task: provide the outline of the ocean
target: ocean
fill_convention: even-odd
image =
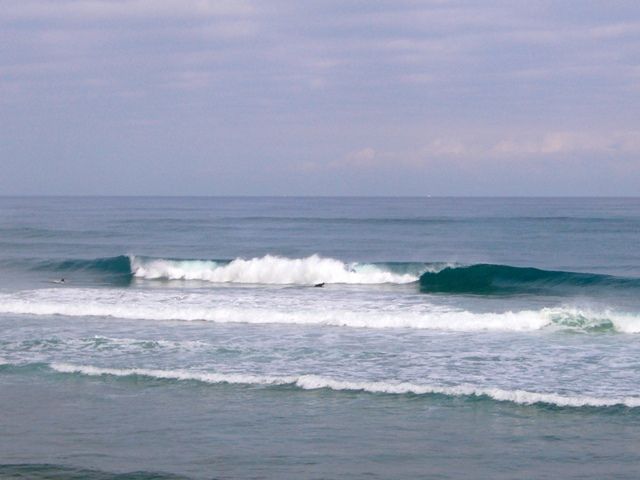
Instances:
[[[288,479],[639,478],[640,458],[640,198],[458,198],[0,197],[0,478],[117,479]]]

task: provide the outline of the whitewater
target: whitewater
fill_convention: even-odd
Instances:
[[[640,315],[624,312],[582,309],[570,306],[530,310],[491,312],[475,312],[429,302],[412,294],[398,295],[404,302],[400,305],[385,302],[388,292],[381,294],[372,293],[364,300],[361,292],[350,291],[347,296],[341,291],[306,296],[302,302],[299,291],[280,291],[276,298],[271,290],[241,291],[241,295],[228,289],[221,292],[212,292],[206,289],[190,291],[165,289],[161,292],[132,290],[122,292],[99,289],[81,289],[72,287],[23,291],[11,294],[0,294],[0,313],[26,315],[51,315],[75,317],[110,317],[122,319],[161,321],[205,321],[223,323],[318,325],[341,326],[355,328],[400,328],[462,331],[532,331],[548,328],[575,330],[584,332],[608,330],[624,333],[640,333]],[[380,300],[376,306],[371,305],[376,296]]]
[[[245,259],[240,258],[224,263],[214,261],[200,260],[145,259],[131,255],[130,260],[132,273],[136,278],[178,280],[197,280],[222,283],[276,284],[314,285],[320,283],[366,284],[393,283],[408,283],[418,281],[418,275],[399,274],[384,270],[378,266],[369,264],[360,265],[356,263],[348,264],[334,258],[323,258],[318,255],[312,255],[306,258],[294,259],[270,255],[259,258]]]
[[[91,376],[110,376],[121,377],[140,376],[166,380],[191,381],[213,384],[219,383],[259,385],[293,385],[304,390],[327,389],[342,391],[359,391],[397,395],[408,394],[422,395],[435,394],[454,396],[464,396],[487,397],[496,400],[528,405],[540,403],[564,407],[608,407],[621,405],[632,408],[640,407],[640,397],[604,398],[560,395],[555,393],[540,393],[517,390],[511,391],[494,388],[484,388],[468,385],[440,386],[391,381],[374,381],[370,382],[341,380],[314,375],[288,376],[261,376],[245,374],[229,374],[198,372],[179,370],[129,369],[118,369],[55,363],[50,366],[54,371],[65,373],[76,373]]]

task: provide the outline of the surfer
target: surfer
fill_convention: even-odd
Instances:
[[[320,282],[322,283],[318,283],[313,286],[316,287],[320,288],[324,286],[325,284],[325,282]]]

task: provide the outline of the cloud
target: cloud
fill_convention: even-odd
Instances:
[[[196,72],[213,77],[237,89],[244,83],[237,79],[259,72],[264,96],[290,87],[300,97],[309,92],[331,92],[338,108],[360,96],[376,95],[376,100],[388,101],[394,89],[430,87],[442,95],[471,94],[475,85],[487,90],[499,82],[505,94],[516,90],[522,81],[541,84],[547,89],[561,88],[550,80],[564,81],[607,78],[612,85],[638,85],[624,74],[634,56],[633,37],[639,25],[634,21],[601,21],[595,17],[571,24],[559,17],[543,15],[523,2],[397,1],[363,2],[351,7],[329,1],[311,4],[282,0],[269,3],[243,0],[8,0],[0,11],[0,20],[7,28],[0,32],[0,42],[22,46],[23,54],[15,58],[15,63],[40,61],[81,64],[79,75],[94,76],[108,58],[148,77],[148,85],[163,85],[165,76],[186,77]],[[198,56],[215,60],[189,66],[189,59]],[[616,40],[616,48],[601,44],[603,38]],[[546,54],[536,54],[531,48],[550,49]],[[116,72],[127,83],[128,71]],[[193,82],[176,82],[190,89]],[[159,75],[157,69],[169,70]]]
[[[561,160],[583,156],[591,158],[604,155],[616,155],[624,158],[640,154],[640,131],[630,131],[598,133],[556,131],[537,135],[520,135],[501,139],[490,136],[480,135],[464,140],[442,137],[432,139],[415,148],[402,151],[394,150],[378,150],[368,147],[348,153],[342,159],[325,164],[325,168],[332,169],[373,170],[392,166],[413,169],[422,169],[434,163],[445,161],[463,168],[473,165],[478,167],[489,162],[499,161],[522,162],[535,162],[540,160],[553,159]],[[314,164],[316,169],[320,168],[319,164]]]
[[[44,19],[67,20],[102,20],[134,18],[147,20],[162,17],[174,19],[186,17],[203,17],[253,14],[255,10],[251,4],[244,0],[58,0],[54,2],[47,0],[27,0],[13,1],[4,2],[0,15],[0,19],[17,20],[40,20]]]
[[[600,39],[608,39],[626,36],[640,36],[640,22],[621,22],[619,23],[613,23],[597,26],[590,29],[590,32],[593,38]]]
[[[548,133],[535,138],[505,139],[498,141],[490,150],[491,154],[512,156],[517,155],[539,156],[569,154],[587,154],[591,155],[612,153],[623,154],[635,154],[640,153],[640,131],[629,131],[604,133],[594,132],[573,132],[561,131]]]
[[[370,147],[367,147],[362,149],[349,153],[340,160],[332,162],[328,165],[332,168],[339,167],[354,167],[359,169],[375,167],[379,165],[379,159],[377,155],[376,150]]]
[[[445,0],[422,1],[402,0],[300,2],[284,0],[4,0],[0,12],[0,102],[11,120],[0,136],[19,160],[26,144],[31,146],[34,158],[100,155],[92,146],[79,153],[81,136],[91,146],[112,135],[107,148],[120,148],[121,158],[133,159],[161,144],[153,157],[170,165],[177,152],[185,156],[184,169],[189,169],[187,156],[244,164],[247,170],[268,161],[284,166],[295,165],[304,172],[364,172],[384,183],[395,165],[411,179],[439,163],[443,172],[491,164],[540,165],[590,156],[609,166],[621,158],[633,163],[640,151],[637,124],[640,82],[640,22],[633,2],[597,3],[568,0],[549,8],[553,2]],[[49,145],[41,138],[33,140],[34,123],[50,136]],[[136,136],[130,126],[144,126],[144,136]],[[284,188],[292,181],[283,177]]]

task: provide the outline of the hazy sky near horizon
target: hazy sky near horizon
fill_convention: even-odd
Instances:
[[[404,0],[333,0],[308,2],[277,0],[3,0],[0,4],[0,194],[335,195],[640,195],[640,3],[636,1]]]

